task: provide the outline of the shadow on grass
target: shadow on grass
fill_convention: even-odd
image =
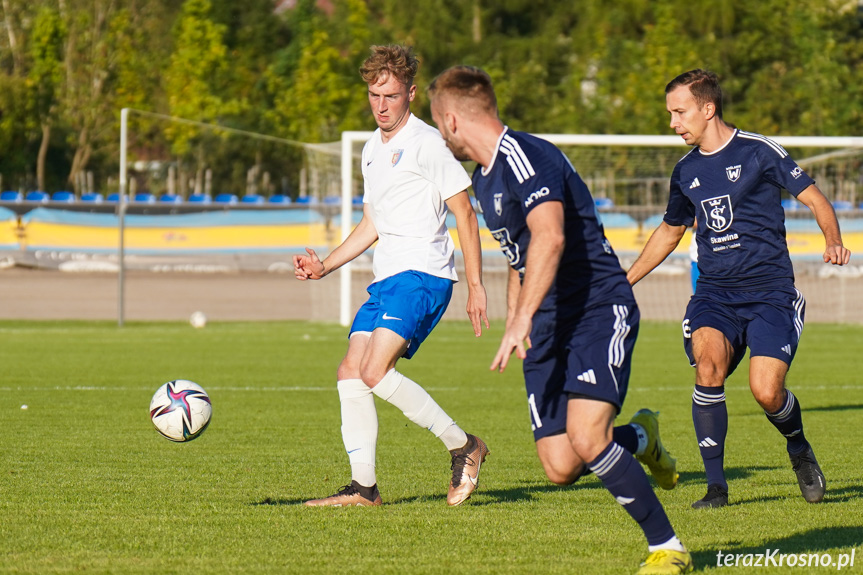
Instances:
[[[726,480],[737,480],[749,478],[761,471],[769,471],[782,468],[779,466],[771,466],[759,465],[761,466],[733,467],[729,467],[725,469]],[[684,471],[679,473],[678,485],[690,483],[700,483],[704,484],[706,490],[706,480],[704,470],[697,471]]]
[[[836,550],[860,546],[860,527],[854,526],[841,526],[815,529],[799,532],[777,540],[768,542],[760,546],[743,545],[730,543],[723,547],[694,551],[692,555],[697,571],[703,571],[709,568],[717,568],[717,552],[722,552],[723,556],[728,553],[742,556],[750,554],[754,555],[770,553],[777,549],[779,554],[817,554],[830,553],[834,555],[833,560],[839,560]],[[778,564],[778,555],[774,557]],[[741,556],[741,565],[743,560]]]
[[[801,407],[801,411],[809,412],[820,411],[824,411],[828,412],[837,411],[863,410],[863,404],[851,404],[847,405],[837,405],[817,407]]]

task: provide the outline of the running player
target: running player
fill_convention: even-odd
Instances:
[[[454,247],[445,224],[448,209],[454,214],[464,259],[469,293],[467,311],[477,337],[484,322],[487,328],[486,293],[481,280],[481,259],[477,218],[466,191],[471,180],[446,147],[437,131],[410,113],[410,104],[417,90],[413,82],[419,63],[411,48],[393,45],[375,46],[359,71],[368,86],[368,97],[378,128],[362,150],[362,171],[365,183],[363,218],[347,239],[322,261],[312,249],[306,248],[307,254],[294,256],[295,275],[299,280],[320,279],[360,255],[377,241],[373,262],[374,282],[368,287],[369,299],[358,311],[350,330],[348,350],[337,371],[342,421],[342,436],[352,469],[352,482],[332,496],[305,502],[310,506],[369,506],[381,504],[375,469],[378,422],[373,394],[399,408],[411,421],[435,434],[450,452],[452,473],[447,496],[448,505],[458,505],[468,499],[477,486],[480,468],[489,450],[479,437],[465,433],[438,405],[423,388],[394,369],[399,357],[411,358],[445,312],[457,277],[454,267]]]
[[[430,86],[432,117],[457,159],[477,161],[472,183],[487,224],[509,261],[508,312],[505,334],[490,369],[504,371],[513,351],[524,361],[523,368],[537,451],[548,478],[556,484],[571,484],[588,470],[593,472],[644,531],[650,552],[638,573],[681,573],[693,570],[692,560],[673,529],[641,466],[633,459],[633,453],[648,465],[660,486],[670,490],[677,482],[676,465],[660,442],[656,413],[641,409],[629,425],[612,428],[627,391],[633,349],[639,326],[639,313],[632,290],[604,232],[589,190],[564,154],[552,144],[525,133],[512,131],[500,121],[490,76],[475,67],[459,66],[445,71]]]
[[[722,93],[716,74],[698,69],[681,74],[666,86],[666,99],[672,127],[693,149],[677,163],[671,178],[670,196],[665,216],[627,275],[633,285],[661,263],[676,248],[686,228],[697,221],[696,235],[700,275],[683,320],[684,347],[692,365],[696,368],[696,384],[692,399],[692,416],[708,484],[706,496],[691,505],[696,508],[722,507],[728,504],[728,486],[724,472],[724,449],[728,423],[724,383],[750,348],[749,388],[769,420],[787,440],[787,448],[803,497],[810,503],[821,502],[826,489],[826,481],[804,432],[799,401],[785,386],[785,377],[797,350],[804,319],[805,300],[796,288],[785,236],[784,215],[779,193],[784,188],[812,211],[826,241],[823,261],[839,266],[848,263],[851,253],[844,247],[834,209],[812,180],[778,144],[763,136],[736,129],[722,120]]]

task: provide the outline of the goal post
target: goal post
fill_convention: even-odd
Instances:
[[[544,134],[535,135],[556,145],[570,158],[595,197],[606,202],[606,208],[599,204],[606,227],[607,234],[617,234],[612,243],[626,268],[636,256],[649,234],[648,224],[658,223],[667,201],[669,179],[675,164],[690,149],[678,135],[659,135]],[[786,148],[799,165],[809,172],[829,199],[852,209],[836,213],[841,218],[863,218],[863,137],[768,136],[774,141]],[[372,136],[373,132],[350,131],[341,133],[341,235],[343,241],[351,232],[355,196],[362,194],[359,158],[362,144]],[[339,320],[342,325],[348,326],[356,303],[351,301],[352,265],[342,267],[340,293]],[[863,307],[863,291],[842,281],[839,289],[849,308]],[[852,220],[851,235],[842,227],[846,242],[863,242],[863,219]],[[638,230],[610,230],[617,215],[617,220],[636,221]],[[505,300],[505,288],[488,286],[490,312],[493,298]],[[800,218],[795,224],[804,225],[808,210],[800,212],[786,211],[787,217]],[[660,287],[653,298],[645,298],[646,307],[666,297]],[[679,298],[688,297],[688,282],[678,281],[681,285]],[[856,268],[846,266],[845,277],[854,276]],[[682,241],[677,257],[681,259],[687,248]],[[616,243],[621,233],[627,234],[628,242]],[[663,316],[673,317],[675,313],[666,311]],[[792,251],[792,259],[802,259]],[[802,256],[811,264],[812,256]],[[683,274],[682,267],[673,272]],[[857,270],[863,276],[863,265]],[[824,274],[813,271],[811,275]]]

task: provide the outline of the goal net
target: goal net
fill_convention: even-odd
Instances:
[[[624,267],[630,266],[662,218],[667,200],[670,175],[676,163],[690,149],[676,136],[538,134],[559,147],[571,160],[593,194],[608,236]],[[841,268],[823,264],[821,257],[824,247],[823,238],[811,212],[784,192],[782,201],[785,208],[789,248],[795,268],[797,286],[807,297],[807,317],[810,321],[863,323],[863,265],[855,262]],[[863,246],[863,138],[797,137],[774,137],[816,181],[818,186],[834,204],[846,244],[853,253],[860,254]],[[674,253],[635,287],[643,318],[679,321],[691,294],[689,247],[690,236],[688,232]],[[505,319],[507,264],[480,215],[484,281],[489,295],[489,314],[492,319]],[[347,214],[362,191],[359,156],[363,144],[372,132],[344,132],[342,139],[342,208]],[[361,289],[372,280],[370,256],[357,261],[343,272],[339,319],[345,326],[364,299]],[[464,319],[467,291],[463,285],[457,285],[445,319]],[[343,221],[342,238],[351,231],[346,217]],[[465,167],[471,172],[474,166],[466,163]],[[451,234],[457,239],[452,221]]]

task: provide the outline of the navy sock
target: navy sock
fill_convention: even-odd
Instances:
[[[613,441],[589,464],[590,468],[608,490],[638,524],[644,532],[649,545],[661,545],[676,535],[664,510],[652,489],[642,466],[635,461],[631,453]]]
[[[697,439],[705,469],[708,486],[716,484],[727,490],[727,483],[724,472],[724,448],[728,425],[728,418],[725,400],[724,386],[710,387],[696,385],[692,398],[692,416]]]
[[[802,415],[799,403],[790,390],[786,390],[786,399],[784,404],[777,413],[765,413],[768,419],[787,439],[787,448],[789,453],[794,454],[798,454],[807,448],[808,444],[803,432]]]
[[[632,425],[627,424],[625,425],[613,427],[613,434],[612,441],[618,444],[626,450],[633,454],[637,452],[639,442],[637,433]]]

